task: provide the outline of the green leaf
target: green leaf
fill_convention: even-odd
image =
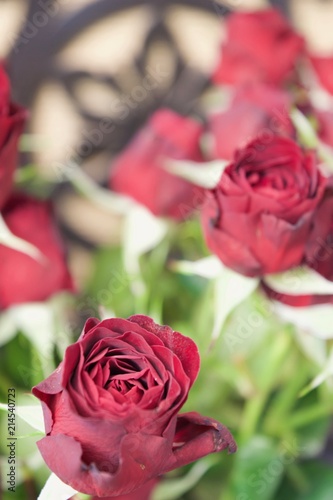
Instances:
[[[255,436],[239,449],[235,457],[232,484],[232,498],[242,500],[273,500],[276,491],[283,476],[286,464],[286,454],[278,450],[276,445],[273,440],[263,436]]]
[[[44,257],[40,250],[30,243],[16,236],[10,231],[5,222],[3,218],[0,213],[0,243],[12,249],[16,250],[25,254],[29,256],[38,261],[43,261]]]
[[[320,339],[333,339],[333,309],[332,305],[322,304],[324,305],[315,305],[308,307],[292,307],[276,302],[275,305],[275,311],[283,320],[296,326],[300,329]]]
[[[94,316],[98,316],[99,307],[101,306],[114,312],[118,317],[127,317],[135,313],[134,299],[130,290],[131,282],[131,278],[124,269],[124,265],[120,248],[104,248],[97,251],[94,258],[94,267],[91,280],[87,287],[84,295],[78,301],[77,307],[82,317]]]
[[[78,492],[72,488],[61,481],[56,475],[52,473],[46,483],[37,500],[68,500]]]
[[[154,216],[151,212],[141,205],[136,204],[133,208],[129,210],[126,216],[125,221],[123,239],[124,265],[129,275],[140,275],[139,259],[143,254],[156,247],[163,239],[167,232],[168,226],[166,222],[161,219]]]
[[[171,268],[176,271],[185,274],[193,274],[210,279],[215,279],[214,322],[212,333],[212,342],[217,340],[221,332],[224,324],[229,314],[258,287],[258,279],[245,277],[229,269],[223,265],[221,261],[214,256],[210,256],[193,262],[187,261],[176,261],[171,264]]]
[[[182,178],[196,185],[207,189],[211,189],[215,188],[219,181],[224,170],[230,162],[226,160],[216,160],[205,163],[197,163],[192,161],[180,160],[166,160],[164,166],[165,169],[174,175]]]
[[[307,147],[313,149],[317,149],[319,155],[326,165],[331,171],[333,168],[333,149],[329,146],[321,141],[318,136],[309,119],[298,109],[294,108],[290,114],[291,119],[296,129],[299,136],[301,142]]]
[[[301,391],[300,396],[304,396],[305,395],[312,390],[320,386],[321,384],[330,379],[331,384],[330,384],[332,388],[333,368],[333,347],[331,350],[330,356],[329,356],[323,369],[315,378],[312,382]]]
[[[20,332],[4,346],[0,349],[0,363],[3,372],[10,383],[5,385],[8,387],[14,387],[18,389],[23,388],[28,390],[42,379],[44,375],[41,365],[41,361],[40,356],[27,337]],[[1,388],[3,393],[5,388]]]
[[[258,287],[259,280],[255,278],[249,278],[241,275],[225,267],[223,273],[216,279],[215,286],[215,291],[214,322],[212,334],[212,342],[216,341],[220,335],[224,324],[229,314],[242,302],[251,295],[253,291]]]
[[[7,313],[10,317],[15,325],[17,330],[21,331],[36,349],[40,356],[40,358],[45,374],[49,373],[53,368],[53,363],[54,331],[54,313],[49,303],[45,302],[46,303],[29,303],[11,307]]]
[[[213,256],[209,256],[195,261],[188,261],[184,260],[171,262],[169,266],[170,269],[176,272],[188,275],[195,275],[203,277],[207,279],[213,279],[222,274],[224,267],[222,263],[217,257]]]
[[[15,414],[30,425],[33,428],[44,434],[45,430],[43,414],[41,405],[32,405],[28,406],[15,406]],[[7,404],[0,403],[0,410],[7,411],[8,409]]]
[[[303,476],[307,478],[307,483],[302,487],[302,491],[295,490],[295,486],[289,481],[285,480],[284,483],[279,491],[278,499],[285,500],[332,500],[333,484],[332,466],[323,462],[308,461],[303,465],[300,470]]]
[[[265,283],[275,291],[295,296],[299,295],[310,294],[322,295],[333,294],[333,282],[326,279],[316,272],[308,268],[298,267],[289,271],[278,274],[265,276]]]
[[[0,347],[10,341],[17,333],[17,328],[15,323],[6,310],[0,317]]]

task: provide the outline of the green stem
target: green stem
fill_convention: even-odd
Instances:
[[[304,472],[296,463],[293,463],[288,465],[286,469],[286,473],[288,476],[290,480],[298,491],[302,492],[306,491],[309,487],[309,482],[307,477]]]
[[[259,421],[271,390],[275,383],[279,369],[279,368],[284,361],[290,345],[290,337],[286,335],[277,336],[276,342],[272,346],[270,351],[267,355],[267,361],[265,375],[265,379],[261,391],[246,403],[243,418],[242,428],[240,434],[239,442],[242,443],[246,442],[256,432]]]
[[[260,417],[267,400],[267,393],[265,392],[257,395],[251,399],[247,401],[244,412],[243,417],[243,423],[241,427],[240,434],[238,440],[239,443],[244,443],[249,440],[251,436],[255,434]]]
[[[324,417],[333,416],[333,409],[332,405],[328,406],[326,405],[317,405],[307,409],[300,410],[293,415],[289,417],[288,427],[294,429],[299,428],[310,424]]]
[[[297,401],[299,392],[306,382],[308,378],[308,369],[304,367],[304,365],[300,364],[300,368],[296,372],[288,384],[286,384],[279,394],[278,394],[270,407],[269,412],[265,420],[264,427],[265,432],[269,434],[274,430],[278,429],[282,424],[285,432],[285,425],[288,425],[288,421],[287,417]]]

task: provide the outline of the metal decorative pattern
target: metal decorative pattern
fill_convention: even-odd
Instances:
[[[54,80],[60,83],[65,89],[79,114],[90,128],[94,128],[98,122],[105,117],[98,116],[85,109],[77,95],[77,83],[82,79],[103,83],[118,95],[122,92],[121,80],[108,74],[94,74],[87,71],[80,71],[63,68],[54,63],[57,54],[77,36],[95,23],[105,18],[134,7],[149,6],[153,14],[153,20],[146,35],[139,57],[132,62],[141,80],[146,76],[145,71],[147,53],[157,40],[161,40],[168,45],[173,55],[175,68],[174,75],[167,89],[155,88],[152,100],[146,100],[124,119],[114,122],[116,132],[112,134],[112,139],[106,138],[88,154],[93,154],[98,150],[108,149],[112,152],[116,152],[123,147],[132,135],[152,111],[163,104],[182,112],[190,112],[192,104],[208,83],[206,76],[189,68],[165,22],[166,13],[169,8],[176,5],[199,9],[214,16],[226,16],[232,6],[231,0],[224,5],[213,1],[203,0],[105,0],[95,1],[65,16],[61,12],[61,0],[31,0],[26,22],[22,28],[9,59],[9,68],[15,92],[14,98],[30,108],[38,91],[45,80]],[[271,2],[285,10],[286,2],[276,1]],[[182,74],[181,84],[176,85]]]

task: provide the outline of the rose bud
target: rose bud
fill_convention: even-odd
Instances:
[[[33,389],[33,394],[42,401],[45,424],[46,436],[38,442],[39,449],[48,467],[64,482],[78,491],[100,497],[126,495],[164,473],[192,462],[205,455],[227,449],[231,452],[236,451],[236,445],[229,431],[219,422],[195,413],[178,414],[198,373],[199,367],[198,349],[192,340],[166,326],[159,326],[148,317],[139,315],[126,319],[88,320],[78,341],[66,349],[64,360],[52,375]]]
[[[18,147],[18,141],[23,129],[27,114],[26,110],[17,105],[10,102],[10,87],[8,78],[3,68],[0,63],[0,211],[8,198],[12,188],[14,172],[17,165]]]
[[[333,56],[329,57],[313,55],[310,58],[311,63],[320,83],[330,94],[333,94]]]
[[[148,208],[154,214],[158,216],[165,216],[177,219],[186,218],[202,201],[203,191],[184,180],[167,172],[164,167],[166,159],[184,159],[198,162],[203,161],[199,145],[199,141],[203,128],[200,123],[190,118],[181,116],[169,109],[161,109],[154,113],[145,126],[138,132],[124,151],[118,155],[112,166],[110,181],[110,189],[129,196]]]
[[[318,169],[315,151],[304,151],[294,142],[288,138],[274,137],[266,144],[257,138],[243,149],[237,151],[233,161],[224,171],[218,184],[215,189],[208,191],[202,214],[203,228],[208,246],[222,261],[225,265],[246,276],[257,276],[284,271],[302,262],[315,219],[318,206],[323,198],[327,181]],[[322,228],[325,237],[328,225],[324,224]]]
[[[14,194],[5,206],[2,213],[5,223],[11,232],[16,236],[30,243],[41,253],[38,260],[24,253],[0,244],[0,305],[1,309],[17,304],[38,301],[43,301],[55,293],[64,290],[73,290],[72,281],[65,263],[64,254],[59,235],[53,222],[50,205],[43,201],[35,200],[22,194]]]
[[[292,137],[295,133],[289,117],[289,112],[291,105],[289,94],[276,88],[261,84],[247,86],[237,89],[229,109],[221,112],[216,112],[209,117],[208,122],[208,131],[211,135],[212,139],[212,146],[211,157],[215,159],[219,158],[227,160],[231,160],[236,150],[243,147],[249,142],[258,137],[264,140],[268,140],[274,135],[280,135]]]
[[[218,84],[228,83],[233,84],[240,84],[252,82],[263,82],[280,85],[290,76],[297,60],[303,50],[304,40],[297,34],[278,10],[270,8],[251,12],[237,12],[230,15],[226,21],[226,39],[222,46],[222,55],[221,60],[213,76],[213,81]]]

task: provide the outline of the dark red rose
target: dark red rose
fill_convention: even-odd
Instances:
[[[280,137],[275,137],[266,144],[259,140],[255,140],[243,149],[236,152],[234,160],[225,170],[216,188],[208,192],[206,202],[203,208],[203,228],[209,248],[229,267],[242,274],[249,276],[258,276],[270,273],[277,273],[298,265],[303,261],[318,207],[323,198],[327,181],[318,170],[316,156],[313,151],[304,152],[296,143],[289,139]],[[326,236],[327,227],[325,223],[322,232]]]
[[[110,181],[110,188],[117,192],[130,196],[140,203],[144,205],[154,214],[158,216],[166,216],[178,219],[185,217],[201,203],[203,191],[182,179],[167,172],[163,166],[166,159],[184,159],[198,162],[203,161],[199,146],[199,141],[203,128],[201,124],[193,119],[181,116],[168,109],[161,109],[155,113],[144,127],[134,138],[127,147],[115,160],[112,166]]]
[[[320,83],[330,94],[333,94],[333,56],[329,57],[319,56],[310,56],[310,60],[318,78]]]
[[[267,141],[274,135],[293,136],[294,132],[289,116],[289,112],[291,105],[291,100],[287,93],[276,88],[261,84],[240,87],[236,92],[229,109],[225,111],[213,113],[208,120],[208,132],[210,132],[212,137],[212,148],[211,155],[213,159],[218,158],[230,160],[232,159],[236,150],[243,147],[251,141],[257,138]]]
[[[214,83],[224,83],[239,84],[259,81],[278,85],[284,82],[291,74],[297,60],[303,50],[304,44],[303,39],[297,34],[278,10],[270,9],[248,12],[237,12],[230,15],[226,22],[226,29],[227,33],[226,40],[222,46],[222,55],[221,60],[213,76]]]
[[[18,152],[17,148],[18,144],[18,140],[22,132],[27,114],[25,110],[19,106],[10,102],[10,87],[8,78],[3,68],[0,63],[0,211],[8,198],[12,188],[14,172],[16,167]]]
[[[303,264],[311,268],[328,280],[333,281],[333,177],[330,177],[327,181],[325,192],[317,209],[316,214],[305,250],[305,255]],[[326,294],[306,293],[301,295],[296,293],[284,293],[275,290],[267,281],[262,280],[261,287],[268,297],[272,299],[293,307],[306,307],[323,304],[333,303],[333,294]],[[288,283],[291,292],[293,276]]]
[[[2,215],[7,226],[14,235],[34,245],[42,253],[42,259],[38,261],[23,253],[0,244],[0,308],[6,308],[12,305],[35,301],[42,301],[57,292],[63,290],[73,290],[72,282],[64,260],[64,254],[59,235],[53,222],[49,203],[38,201],[24,195],[17,194],[12,196],[3,209]]]
[[[229,431],[221,423],[194,413],[178,414],[199,371],[199,356],[197,347],[192,340],[166,326],[159,326],[146,316],[134,316],[126,320],[117,318],[101,321],[89,318],[78,341],[67,348],[63,362],[51,376],[33,389],[33,393],[42,401],[47,436],[37,443],[47,466],[63,481],[79,491],[101,497],[125,495],[140,487],[150,480],[166,472],[189,463],[208,454],[228,448],[230,452],[236,451],[236,445]]]
[[[306,248],[305,261],[306,264],[327,279],[333,282],[333,175],[327,181],[326,189],[317,210],[316,216]]]

